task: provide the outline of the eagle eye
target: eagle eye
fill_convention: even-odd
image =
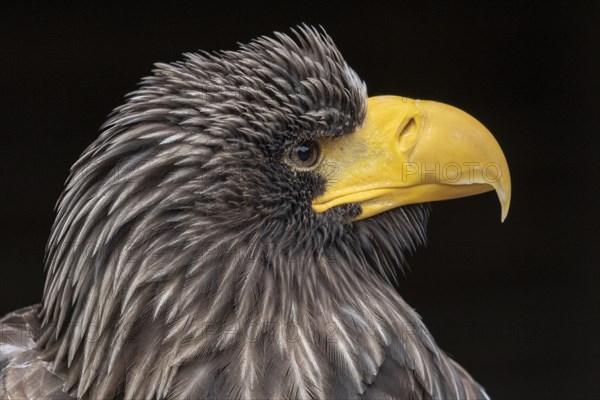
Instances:
[[[303,169],[307,169],[311,168],[316,165],[318,160],[319,160],[320,150],[318,143],[314,142],[305,142],[307,143],[302,143],[293,147],[288,155],[289,162],[292,166],[297,167]]]

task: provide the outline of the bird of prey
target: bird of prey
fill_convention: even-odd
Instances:
[[[351,70],[325,30],[303,25],[286,34],[261,37],[232,51],[184,54],[183,61],[157,66],[111,115],[98,136],[74,165],[60,198],[46,253],[47,276],[42,303],[6,315],[0,322],[0,397],[4,399],[195,399],[218,398],[243,399],[487,399],[483,387],[438,347],[415,311],[405,303],[393,284],[408,252],[424,242],[429,202],[496,190],[505,218],[510,200],[510,181],[506,159],[495,139],[483,125],[464,112],[444,104],[392,96],[368,97],[365,83]]]

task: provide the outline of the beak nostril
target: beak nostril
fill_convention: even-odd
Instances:
[[[397,147],[399,151],[403,153],[410,152],[416,143],[418,136],[418,125],[416,119],[412,116],[407,123],[401,125],[398,130],[397,139]]]

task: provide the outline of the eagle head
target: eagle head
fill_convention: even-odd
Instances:
[[[325,33],[303,25],[294,31],[294,37],[283,34],[260,38],[231,51],[186,54],[182,61],[157,67],[110,117],[97,138],[74,165],[59,203],[47,251],[47,279],[41,312],[42,332],[38,345],[71,395],[83,398],[286,397],[354,397],[367,394],[398,393],[450,397],[475,391],[478,385],[440,351],[414,311],[406,305],[391,284],[408,251],[424,241],[427,209],[423,203],[496,190],[506,213],[510,196],[508,169],[499,146],[483,126],[463,112],[443,104],[390,96],[368,98],[366,87]]]

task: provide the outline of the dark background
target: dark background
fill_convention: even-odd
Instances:
[[[482,121],[497,137],[510,163],[513,186],[513,200],[507,222],[500,224],[500,208],[493,194],[434,204],[428,245],[411,258],[411,269],[400,284],[403,296],[420,313],[439,344],[471,372],[495,399],[600,399],[600,312],[597,202],[599,139],[600,8],[598,3],[553,5],[549,8],[515,5],[411,3],[366,3],[361,5],[313,3],[264,7],[219,2],[210,7],[160,4],[66,6],[50,2],[5,7],[0,14],[0,144],[2,171],[0,314],[40,301],[43,284],[43,251],[53,218],[53,207],[73,162],[96,135],[105,117],[152,67],[153,62],[178,60],[183,51],[233,49],[241,42],[304,22],[324,25],[354,69],[367,83],[370,95],[391,94],[442,101],[464,109]]]

